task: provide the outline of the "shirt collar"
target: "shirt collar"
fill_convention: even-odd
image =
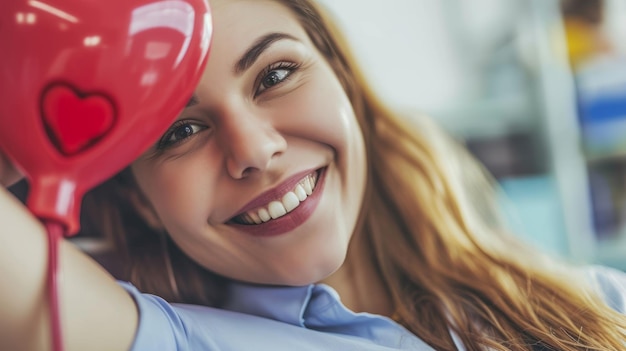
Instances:
[[[296,287],[272,286],[250,284],[238,282],[234,282],[230,285],[228,302],[222,307],[227,310],[248,314],[271,319],[298,326],[305,327],[305,311],[312,297],[315,285],[311,285]]]
[[[377,317],[388,320],[388,318],[364,313],[355,313],[343,305],[337,292],[330,286],[323,284],[314,284],[296,287],[262,285],[258,285],[240,282],[232,282],[229,289],[229,297],[223,308],[231,311],[253,315],[307,328],[327,327],[344,325],[372,317]]]
[[[319,330],[369,339],[374,343],[395,349],[432,350],[428,345],[401,326],[388,318],[367,313],[356,313],[350,310],[343,305],[337,292],[329,286],[322,284],[315,284],[299,287],[269,286],[232,282],[230,288],[228,301],[222,308],[232,311],[274,320],[309,329]]]

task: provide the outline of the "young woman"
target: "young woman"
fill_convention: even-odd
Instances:
[[[93,219],[104,232],[114,235],[132,284],[118,282],[68,243],[61,248],[63,275],[61,290],[66,345],[69,350],[469,350],[622,350],[626,345],[626,280],[624,274],[604,268],[573,269],[555,265],[539,253],[516,242],[499,223],[490,199],[490,187],[478,165],[426,120],[411,122],[384,106],[371,92],[334,27],[311,0],[213,0],[215,32],[211,57],[193,99],[168,131],[129,168],[98,189],[86,200]],[[0,350],[44,350],[49,339],[45,300],[45,239],[42,228],[7,192],[0,192],[0,221],[5,227],[0,238],[0,277],[5,283],[0,286]],[[1,162],[0,178],[6,186],[17,174],[6,161]]]

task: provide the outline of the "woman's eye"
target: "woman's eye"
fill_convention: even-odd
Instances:
[[[279,83],[285,79],[290,73],[290,71],[285,69],[279,69],[281,70],[276,70],[272,71],[266,76],[264,78],[262,82],[262,87],[265,88],[269,88]]]
[[[259,95],[267,89],[269,89],[283,82],[297,69],[297,65],[293,63],[288,63],[284,62],[268,67],[261,75],[257,90],[256,95]]]
[[[158,144],[158,149],[163,149],[181,142],[190,137],[203,130],[207,128],[207,127],[193,123],[188,122],[176,123],[167,133],[166,133]]]

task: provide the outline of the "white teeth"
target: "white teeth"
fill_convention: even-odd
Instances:
[[[255,224],[259,224],[263,223],[263,222],[259,215],[253,211],[252,211],[248,213],[251,218],[254,222]]]
[[[303,188],[299,183],[294,190],[294,192],[300,202],[304,201],[308,196]]]
[[[266,222],[270,220],[271,218],[270,214],[269,213],[266,209],[262,208],[261,208],[258,213],[259,216],[262,221],[262,222]]]
[[[272,201],[268,206],[269,213],[272,218],[272,219],[276,219],[282,217],[288,212],[280,201]]]
[[[300,202],[296,194],[292,192],[288,192],[288,193],[284,195],[282,199],[282,203],[287,212],[290,212],[299,206]]]
[[[315,188],[317,181],[317,174],[315,173],[306,177],[295,186],[294,190],[285,194],[282,199],[273,201],[264,207],[259,208],[241,215],[239,218],[244,224],[261,224],[270,220],[279,218],[294,210],[299,206],[301,202],[305,201]]]
[[[313,189],[310,182],[308,176],[302,183],[304,189],[307,195],[311,195],[312,193],[312,189]]]

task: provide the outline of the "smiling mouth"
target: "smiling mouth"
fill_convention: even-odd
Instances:
[[[282,217],[299,207],[312,194],[316,187],[319,177],[320,170],[309,174],[299,181],[294,188],[283,195],[282,198],[272,201],[267,204],[241,214],[233,218],[231,222],[244,225],[257,225],[269,222]]]

